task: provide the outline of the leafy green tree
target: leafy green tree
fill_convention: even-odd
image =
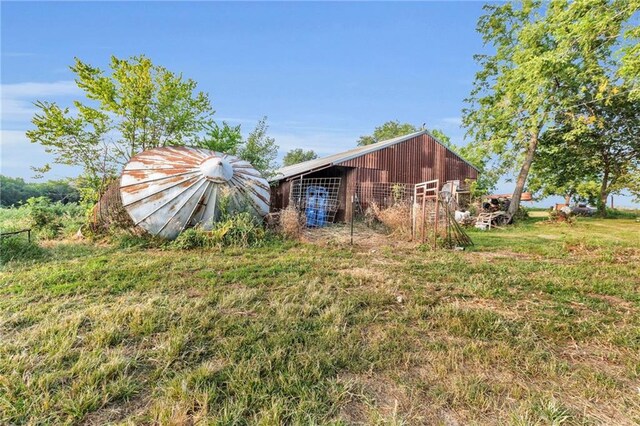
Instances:
[[[243,139],[240,125],[234,126],[230,126],[224,121],[221,126],[214,122],[208,128],[205,137],[196,137],[192,145],[195,146],[229,154],[234,155],[251,163],[253,167],[267,177],[271,176],[271,174],[277,167],[275,160],[277,156],[278,147],[275,142],[275,139],[267,135],[268,126],[266,122],[267,118],[263,117],[257,124],[253,131],[249,134],[246,140]]]
[[[274,171],[278,166],[276,159],[278,151],[278,146],[275,142],[275,139],[267,135],[268,126],[266,122],[267,117],[263,117],[257,124],[253,131],[249,135],[246,141],[237,148],[237,155],[241,158],[251,163],[254,168],[262,173],[267,178],[273,175]]]
[[[453,145],[449,136],[445,134],[442,130],[437,129],[433,129],[429,131],[435,138],[439,140],[442,144],[451,149],[453,148]]]
[[[207,130],[206,135],[202,138],[196,138],[194,145],[200,147],[209,149],[215,151],[233,155],[237,154],[238,148],[242,145],[243,141],[241,130],[241,125],[231,126],[227,123],[223,121],[222,126],[214,122]]]
[[[547,131],[541,143],[540,154],[535,166],[534,175],[541,183],[540,187],[544,194],[559,194],[562,190],[567,197],[570,195],[596,202],[600,215],[606,215],[606,202],[610,194],[628,190],[637,197],[640,193],[640,141],[637,136],[640,132],[640,115],[637,108],[637,102],[630,97],[628,93],[615,90],[608,94],[606,102],[585,103],[572,111],[572,115],[560,118],[558,127]]]
[[[626,29],[624,38],[627,42],[621,47],[621,64],[617,75],[622,78],[627,84],[630,89],[629,98],[635,100],[640,100],[640,25],[629,25]],[[638,10],[640,9],[640,1],[636,0],[630,0],[630,6]]]
[[[464,111],[464,123],[475,142],[474,147],[477,156],[497,170],[496,175],[512,171],[518,173],[509,211],[512,215],[516,212],[543,133],[557,124],[558,111],[567,111],[583,100],[582,91],[584,81],[594,82],[604,77],[600,65],[611,60],[611,47],[617,43],[624,23],[635,11],[631,1],[569,2],[558,0],[543,4],[537,1],[529,1],[519,4],[510,3],[484,6],[488,13],[479,19],[478,30],[484,41],[494,48],[495,54],[475,56],[481,66],[468,102],[471,106]]]
[[[375,128],[373,134],[360,137],[357,143],[358,146],[363,146],[368,145],[412,133],[417,132],[418,128],[409,123],[401,123],[396,120],[394,121],[388,121],[381,125]]]
[[[308,150],[306,151],[300,148],[295,149],[291,150],[286,153],[283,159],[283,165],[288,166],[311,160],[318,158],[318,155],[312,150]]]
[[[196,92],[196,82],[154,64],[146,56],[136,56],[129,59],[122,59],[112,56],[109,74],[76,58],[75,64],[69,68],[75,74],[78,87],[84,91],[87,101],[73,101],[74,112],[68,107],[61,107],[55,103],[36,101],[36,107],[40,110],[32,119],[35,128],[26,133],[31,142],[43,145],[47,151],[53,154],[55,163],[84,167],[83,184],[93,189],[94,196],[108,179],[116,175],[122,165],[134,155],[144,150],[160,146],[183,145],[194,139],[198,134],[212,124],[213,111],[207,93]],[[50,167],[46,165],[38,170],[45,173]]]

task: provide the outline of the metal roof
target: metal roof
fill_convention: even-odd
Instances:
[[[479,169],[464,159],[458,154],[449,148],[425,129],[417,132],[368,145],[357,147],[347,151],[300,163],[289,166],[283,167],[275,171],[275,173],[268,181],[275,182],[342,163],[349,160],[401,143],[413,138],[426,134],[433,138],[435,141],[460,158],[471,167],[478,171]]]

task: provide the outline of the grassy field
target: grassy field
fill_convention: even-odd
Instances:
[[[0,277],[0,424],[119,423],[206,424],[555,424],[636,424],[640,422],[640,223],[627,219],[609,220],[583,219],[573,226],[548,224],[535,217],[524,224],[504,230],[471,233],[476,246],[464,252],[422,250],[406,246],[354,247],[331,240],[318,244],[273,241],[265,247],[219,251],[123,248],[78,242],[49,242],[34,259],[6,263]]]

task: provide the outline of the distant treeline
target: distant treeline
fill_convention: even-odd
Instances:
[[[14,205],[20,205],[30,198],[44,196],[48,198],[53,202],[59,201],[63,203],[78,202],[80,198],[78,190],[72,186],[66,181],[56,180],[34,183],[26,182],[21,178],[11,178],[0,174],[0,206],[7,207]]]

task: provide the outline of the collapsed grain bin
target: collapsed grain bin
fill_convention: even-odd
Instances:
[[[186,228],[198,225],[209,230],[220,216],[222,209],[232,212],[247,211],[262,219],[269,211],[270,192],[268,182],[247,162],[233,156],[204,149],[184,147],[163,147],[145,151],[133,157],[125,167],[120,180],[120,192],[123,205],[135,224],[152,234],[169,239],[175,238]]]

